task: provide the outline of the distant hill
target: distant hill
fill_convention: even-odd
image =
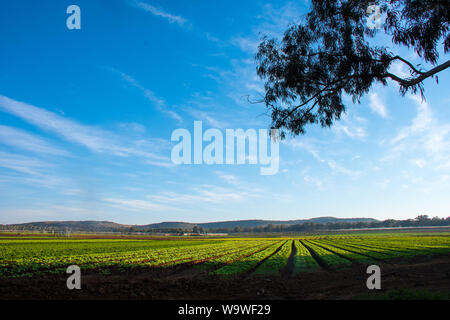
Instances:
[[[377,222],[378,220],[370,218],[346,218],[324,217],[317,217],[319,218],[292,220],[247,220],[229,221],[202,223],[176,222],[164,222],[145,225],[128,225],[105,221],[48,221],[3,225],[8,229],[33,230],[33,229],[63,231],[67,229],[74,231],[101,232],[124,232],[132,230],[143,231],[154,229],[176,229],[191,230],[195,226],[201,227],[205,229],[232,229],[236,227],[245,228],[264,227],[270,224],[275,225],[295,225],[307,223],[319,223],[321,224],[343,222],[347,223],[368,222]]]
[[[200,224],[184,222],[160,222],[162,223],[157,223],[145,225],[135,226],[139,228],[152,229],[191,229],[195,226],[200,226]]]
[[[345,222],[349,223],[366,222],[374,222],[378,220],[370,218],[346,218],[324,217],[320,217],[316,218],[307,219],[291,220],[251,220],[229,221],[221,222],[201,223],[197,226],[209,229],[229,228],[242,227],[240,228],[249,227],[262,227],[266,226],[270,224],[275,225],[294,225],[308,223],[319,223],[324,224],[328,223]]]
[[[121,231],[129,229],[132,225],[127,225],[106,221],[43,221],[41,222],[34,222],[18,224],[10,224],[5,226],[19,229],[23,229],[27,230],[34,229],[45,229],[63,231],[67,229],[74,231],[96,231],[100,232],[115,231]]]

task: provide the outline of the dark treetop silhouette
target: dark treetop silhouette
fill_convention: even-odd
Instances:
[[[387,80],[390,79],[399,84],[401,94],[420,92],[423,99],[423,80],[434,76],[438,82],[436,74],[450,67],[450,60],[439,62],[439,46],[443,45],[445,55],[450,49],[449,25],[450,5],[448,0],[392,0],[378,1],[352,0],[347,1],[331,0],[312,0],[311,11],[305,16],[300,24],[290,26],[286,31],[281,42],[264,37],[260,43],[256,57],[258,75],[265,80],[265,96],[263,100],[271,113],[273,128],[280,129],[281,139],[288,133],[296,135],[305,133],[305,125],[319,123],[323,127],[330,127],[334,121],[339,119],[345,108],[342,98],[343,93],[351,96],[354,102],[360,102],[360,98],[369,91],[374,83],[388,84]],[[426,62],[433,66],[427,71],[399,56],[393,54],[387,46],[375,46],[369,44],[369,40],[375,36],[377,32],[383,32],[391,38],[393,43],[413,50]],[[380,30],[368,28],[366,8],[376,3],[385,15],[384,24]],[[394,61],[402,62],[410,71],[410,76],[405,78],[390,72],[389,68]]]

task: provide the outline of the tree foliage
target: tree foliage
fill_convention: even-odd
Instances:
[[[311,232],[332,230],[353,229],[365,229],[388,228],[417,227],[442,226],[440,227],[450,226],[450,217],[444,218],[435,217],[431,219],[426,215],[420,215],[414,219],[400,220],[389,219],[383,221],[363,222],[365,221],[355,222],[348,222],[320,223],[308,222],[300,224],[287,225],[279,224],[275,225],[271,224],[265,226],[245,227],[236,229],[222,228],[211,229],[210,232],[231,233],[271,233],[304,232]]]
[[[448,53],[450,46],[449,24],[450,8],[448,0],[387,0],[375,2],[385,15],[384,24],[382,30],[370,29],[367,24],[367,8],[374,2],[363,0],[311,0],[311,11],[304,17],[301,23],[289,27],[280,42],[273,38],[263,37],[256,55],[257,73],[265,82],[265,95],[263,100],[271,113],[272,127],[280,129],[282,139],[287,132],[296,135],[305,133],[305,125],[318,123],[323,127],[329,127],[338,119],[345,110],[343,95],[349,95],[353,101],[359,103],[362,96],[367,93],[376,82],[386,86],[389,79],[399,84],[401,95],[420,92],[423,98],[423,81],[450,67],[450,60],[439,64],[439,48],[443,45],[444,55]],[[381,30],[390,37],[395,45],[408,47],[433,67],[429,70],[423,70],[406,59],[393,53],[387,46],[372,45],[370,40]],[[396,61],[404,64],[410,71],[410,75],[406,77],[392,73],[389,68]]]

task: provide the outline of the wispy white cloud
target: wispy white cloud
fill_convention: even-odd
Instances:
[[[59,188],[62,186],[67,187],[73,184],[71,180],[61,176],[56,171],[56,166],[52,163],[33,157],[12,153],[0,151],[0,168],[4,169],[0,175],[0,185],[9,186],[14,186],[19,185],[36,188]]]
[[[256,27],[254,31],[258,33],[264,33],[279,38],[283,36],[284,32],[289,25],[293,23],[299,23],[302,16],[302,9],[296,1],[289,1],[291,2],[286,2],[281,6],[275,6],[271,4],[265,4],[261,14],[256,17],[261,20],[261,24]]]
[[[6,186],[10,186],[21,185],[29,187],[40,188],[42,187],[47,188],[58,188],[65,187],[72,183],[70,180],[53,174],[48,174],[43,171],[51,171],[46,169],[50,169],[51,168],[37,167],[34,168],[28,163],[21,167],[13,166],[9,167],[0,165],[0,167],[4,167],[18,172],[18,174],[11,175],[5,174],[0,175],[0,183]],[[30,170],[27,170],[27,166]]]
[[[61,194],[71,196],[75,196],[82,195],[85,191],[81,189],[77,189],[74,188],[70,189],[65,189],[61,191]]]
[[[33,208],[15,208],[11,209],[7,208],[0,208],[0,219],[2,223],[24,223],[34,221],[77,220],[82,220],[97,219],[99,220],[105,216],[105,212],[101,212],[100,210],[91,208],[77,207],[66,204],[56,204],[40,203],[38,204],[34,204]]]
[[[139,134],[145,134],[147,131],[146,127],[139,123],[135,122],[123,122],[125,123],[120,123],[119,126],[122,129]]]
[[[66,151],[61,149],[53,146],[48,142],[41,138],[29,133],[19,129],[7,126],[0,125],[0,143],[2,143],[13,147],[22,149],[38,153],[54,155],[61,155],[66,156],[70,154]]]
[[[307,183],[315,185],[318,189],[322,188],[323,183],[322,182],[322,181],[316,178],[307,175],[305,176],[304,177],[304,181]]]
[[[240,36],[236,36],[232,37],[230,41],[232,45],[233,45],[245,52],[254,53],[256,52],[260,41],[259,40],[258,38],[250,37],[245,37],[238,35]]]
[[[350,138],[361,139],[361,140],[367,137],[367,132],[364,126],[366,122],[364,118],[359,117],[355,116],[350,116],[344,113],[339,121],[338,121],[333,125],[332,129],[339,134],[344,134]]]
[[[445,123],[441,123],[433,114],[431,107],[426,101],[422,101],[421,97],[417,95],[406,95],[416,105],[417,111],[416,115],[410,124],[403,127],[398,130],[396,135],[388,142],[389,149],[389,154],[380,160],[387,161],[403,156],[413,157],[412,163],[421,168],[425,167],[431,161],[436,169],[445,169],[447,163],[450,158],[450,125]],[[417,154],[426,155],[427,160],[417,159]]]
[[[420,168],[424,168],[427,164],[427,162],[423,159],[415,159],[414,158],[413,163],[416,165]]]
[[[195,186],[184,192],[175,192],[171,191],[167,192],[162,192],[152,195],[148,195],[146,198],[159,203],[165,203],[173,205],[181,205],[185,206],[189,205],[210,204],[216,205],[238,201],[242,201],[257,197],[260,195],[259,190],[247,190],[221,187],[216,185],[210,185],[207,184]]]
[[[199,195],[203,200],[203,201],[215,203],[224,203],[230,201],[243,200],[257,195],[253,195],[249,192],[247,192],[240,190],[238,191],[234,189],[219,187],[211,185],[198,186],[200,187],[195,188]]]
[[[369,93],[369,102],[370,100],[369,106],[371,110],[379,115],[384,118],[388,117],[387,109],[385,104],[382,100],[378,93]]]
[[[301,9],[296,2],[288,2],[280,6],[274,6],[271,4],[266,4],[262,7],[261,14],[257,15],[257,18],[259,22],[253,29],[251,34],[244,36],[240,35],[236,35],[230,39],[231,44],[237,47],[243,51],[253,55],[255,53],[260,40],[263,35],[280,39],[289,25],[293,23],[298,23],[302,15],[301,13]]]
[[[287,141],[282,141],[290,147],[295,150],[298,149],[303,149],[310,153],[316,160],[323,163],[327,162],[319,156],[319,153],[316,148],[313,147],[312,144],[305,141],[302,141],[298,139],[294,139]]]
[[[58,175],[57,169],[56,165],[45,160],[30,156],[0,151],[0,168],[4,169],[0,176],[0,184],[7,186],[21,185],[36,188],[44,187],[45,188],[59,188],[64,185],[65,189],[73,183],[70,179]]]
[[[432,124],[433,120],[432,116],[432,112],[427,102],[426,101],[422,101],[420,97],[416,95],[408,95],[408,98],[416,104],[417,108],[417,115],[413,120],[411,125],[406,126],[400,129],[396,136],[391,140],[391,144],[395,144],[417,133],[420,133],[428,130],[432,128]]]
[[[175,15],[160,7],[157,7],[151,4],[141,1],[134,0],[130,0],[129,3],[133,6],[144,11],[161,18],[172,24],[174,23],[178,25],[182,28],[188,31],[201,38],[205,39],[218,47],[224,47],[228,45],[228,43],[220,39],[209,32],[203,31],[196,27],[186,18],[179,15]]]
[[[212,42],[217,44],[219,47],[224,46],[224,45],[223,41],[216,37],[212,35],[212,34],[208,32],[204,32],[203,35],[206,39]]]
[[[188,20],[180,16],[171,14],[167,12],[160,8],[158,8],[150,4],[140,1],[131,1],[130,3],[139,8],[154,15],[165,19],[170,23],[175,23],[183,27],[184,26],[188,25]]]
[[[410,75],[406,66],[403,62],[397,61],[396,61],[392,63],[389,69],[390,72],[402,78],[408,78]]]
[[[166,161],[168,160],[163,161],[151,160],[145,160],[144,163],[155,166],[166,168],[172,168],[177,166],[177,164],[176,164],[171,161]]]
[[[108,67],[107,69],[120,75],[122,79],[134,87],[140,90],[146,99],[151,102],[155,106],[156,106],[159,111],[165,113],[180,123],[182,122],[182,117],[177,113],[169,108],[166,104],[165,100],[158,97],[156,95],[154,92],[144,87],[135,79],[129,75],[121,71],[114,68]]]
[[[83,125],[73,120],[68,119],[47,110],[0,95],[0,110],[14,115],[46,131],[51,132],[61,137],[70,142],[76,143],[85,147],[95,152],[112,154],[112,155],[125,157],[128,156],[134,156],[159,160],[164,161],[171,161],[167,157],[161,156],[137,147],[134,141],[130,141],[125,138],[116,135],[108,131],[91,126]]]
[[[31,174],[38,174],[38,170],[45,167],[48,167],[48,164],[39,160],[24,156],[0,151],[0,167],[1,167],[17,171],[22,173]]]
[[[132,199],[121,197],[110,197],[102,199],[105,203],[112,207],[118,208],[123,210],[151,212],[152,211],[163,211],[167,212],[191,210],[194,207],[198,209],[203,205],[210,206],[212,205],[217,207],[229,202],[243,201],[249,198],[253,198],[258,196],[258,192],[249,192],[227,188],[220,187],[213,185],[198,185],[185,192],[163,191],[153,194],[147,195],[141,199]]]
[[[361,175],[361,171],[348,169],[343,166],[339,164],[333,159],[329,159],[321,156],[318,150],[310,143],[303,141],[298,140],[300,139],[293,139],[285,143],[293,149],[303,149],[310,153],[318,162],[325,164],[334,172],[343,174],[348,176],[352,178],[357,178]]]
[[[227,97],[233,101],[238,108],[234,108],[234,113],[242,113],[251,111],[251,115],[255,118],[255,113],[261,113],[265,111],[264,103],[251,104],[249,101],[261,100],[264,95],[264,82],[257,76],[254,61],[250,58],[238,60],[231,60],[232,68],[222,68],[207,66],[202,66],[207,72],[206,76],[217,82],[223,90],[221,93],[222,97]],[[233,117],[233,122],[239,117]],[[229,110],[230,106],[226,105],[226,109]],[[245,117],[248,118],[250,115],[246,113]],[[221,113],[227,115],[227,111]],[[248,124],[248,119],[244,122]],[[213,102],[209,102],[210,106]]]
[[[229,184],[238,186],[239,185],[241,184],[240,180],[237,176],[232,174],[226,173],[219,171],[214,172],[216,173],[219,178]]]
[[[147,211],[151,210],[156,211],[162,211],[173,210],[173,208],[163,205],[155,203],[151,201],[135,199],[113,198],[104,198],[103,201],[106,202],[109,206],[121,209],[129,210],[134,211]]]
[[[209,69],[213,74],[208,74],[226,89],[226,95],[238,106],[243,107],[247,107],[251,106],[252,114],[258,113],[263,114],[266,110],[263,103],[255,104],[250,104],[249,101],[260,101],[264,95],[264,82],[257,76],[254,61],[254,55],[262,37],[264,35],[280,38],[290,23],[297,22],[301,15],[301,4],[294,2],[289,2],[279,6],[275,6],[268,4],[262,6],[260,14],[256,16],[256,22],[253,28],[247,33],[234,34],[228,41],[230,45],[237,48],[244,53],[244,58],[236,59],[231,60],[232,67],[224,70],[216,69],[217,70]]]
[[[220,98],[226,97],[232,100],[238,108],[234,108],[226,101],[226,107],[213,105],[217,98],[214,98],[210,105],[214,107],[214,110],[221,110],[221,126],[216,117],[212,118],[210,112],[205,114],[196,108],[195,111],[200,115],[213,126],[218,127],[225,127],[222,119],[226,118],[232,108],[233,108],[233,115],[228,122],[238,126],[248,125],[257,126],[264,125],[265,128],[270,120],[259,117],[266,112],[264,104],[250,104],[249,101],[261,100],[264,94],[264,82],[257,76],[254,61],[254,54],[263,34],[268,34],[272,36],[281,36],[288,25],[300,16],[300,9],[295,2],[290,2],[280,7],[276,7],[269,5],[264,5],[261,9],[261,14],[257,16],[257,22],[254,28],[247,34],[242,33],[231,36],[226,43],[229,46],[235,47],[245,53],[244,58],[234,59],[229,59],[232,67],[222,68],[208,65],[206,66],[198,66],[206,69],[205,77],[208,77],[219,83],[221,88],[223,88]],[[240,124],[239,119],[247,119]],[[203,98],[198,97],[199,100]]]
[[[357,178],[361,173],[360,171],[348,169],[336,163],[336,161],[332,160],[328,160],[327,163],[328,165],[333,171],[338,172],[344,174],[353,178]]]
[[[195,120],[199,120],[204,121],[211,126],[215,128],[222,128],[222,129],[227,127],[227,123],[222,120],[219,120],[209,112],[205,111],[203,111],[197,108],[197,109],[190,108],[188,111],[194,118]]]
[[[345,133],[348,136],[353,138],[357,138],[361,139],[366,137],[368,135],[367,134],[364,129],[360,127],[354,128],[353,129],[346,125],[338,124],[337,124],[335,128],[336,131]]]

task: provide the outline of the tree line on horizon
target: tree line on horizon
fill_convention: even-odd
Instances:
[[[351,229],[365,229],[415,227],[434,226],[450,226],[450,217],[444,218],[435,217],[431,218],[427,215],[420,215],[413,219],[401,220],[389,219],[382,221],[376,221],[366,222],[362,221],[354,222],[332,222],[324,223],[306,222],[299,224],[288,225],[278,224],[269,224],[264,226],[246,227],[237,226],[232,228],[205,228],[197,225],[189,228],[152,228],[141,226],[134,226],[118,228],[111,227],[105,228],[90,226],[86,226],[81,229],[70,229],[70,231],[101,232],[107,232],[134,233],[157,234],[166,233],[179,235],[190,234],[198,235],[212,233],[282,233],[328,231]],[[0,231],[24,231],[45,232],[49,233],[56,232],[67,232],[67,227],[44,227],[31,224],[25,224],[20,226],[16,225],[0,225]]]
[[[287,225],[276,225],[270,224],[266,226],[250,227],[242,228],[236,227],[231,230],[229,229],[215,229],[210,231],[218,232],[239,233],[252,233],[303,232],[325,231],[332,230],[357,229],[393,228],[410,227],[439,226],[450,226],[450,217],[444,218],[435,217],[430,219],[427,215],[420,215],[414,219],[400,220],[390,219],[382,221],[366,222],[361,221],[359,222],[336,222],[322,223],[306,222],[301,224]]]

